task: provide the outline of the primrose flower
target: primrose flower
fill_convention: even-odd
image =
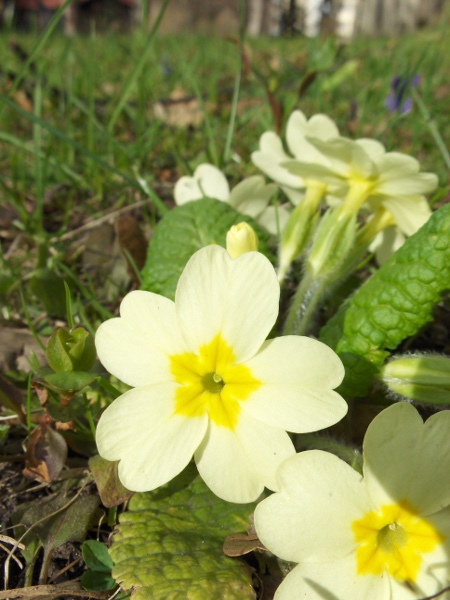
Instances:
[[[367,430],[363,445],[364,477],[334,455],[318,450],[306,451],[289,458],[278,468],[277,479],[280,491],[261,502],[255,510],[255,527],[261,542],[281,558],[299,563],[288,575],[275,594],[275,600],[412,600],[436,595],[450,584],[450,410],[433,415],[424,425],[418,412],[409,403],[399,403],[386,409],[375,418]]]
[[[181,177],[175,185],[174,192],[175,203],[179,205],[206,197],[214,198],[228,203],[238,212],[252,217],[270,233],[275,234],[283,230],[289,216],[288,212],[282,207],[268,206],[276,190],[276,184],[266,184],[263,177],[258,175],[246,178],[230,191],[228,182],[224,174],[213,165],[205,163],[196,168],[193,177],[185,176]]]
[[[339,132],[334,122],[328,116],[321,114],[315,115],[308,120],[301,111],[297,110],[291,114],[286,127],[286,140],[289,151],[294,158],[308,163],[327,164],[327,160],[321,152],[314,145],[309,142],[308,137],[324,141],[339,137]],[[307,179],[316,179],[306,174],[301,176],[287,169],[283,164],[293,158],[285,152],[281,139],[273,132],[265,132],[260,139],[258,151],[252,153],[252,162],[262,171],[276,182],[280,184],[293,204],[297,205],[303,197],[294,190],[305,189]]]
[[[372,139],[359,139],[355,141],[341,137],[325,142],[319,139],[308,138],[310,143],[327,159],[321,163],[309,163],[305,160],[293,160],[282,163],[290,172],[297,175],[316,179],[334,187],[334,196],[347,196],[344,202],[346,212],[357,212],[363,205],[373,213],[381,206],[391,213],[396,222],[406,218],[414,222],[414,209],[422,202],[423,194],[434,191],[439,180],[434,173],[420,172],[420,163],[412,157],[398,152],[387,152],[381,143]]]
[[[232,502],[251,502],[260,495],[265,486],[276,490],[275,472],[281,462],[296,452],[286,431],[307,432],[330,426],[342,418],[348,409],[345,401],[333,390],[343,380],[344,368],[338,356],[324,344],[308,338],[288,336],[265,341],[277,318],[280,290],[274,270],[268,259],[258,252],[248,252],[233,260],[221,246],[210,245],[194,253],[180,277],[174,302],[157,294],[135,290],[124,298],[120,308],[121,316],[102,323],[96,334],[97,351],[104,367],[133,388],[115,400],[101,416],[97,430],[97,443],[100,455],[111,461],[119,461],[119,477],[126,487],[134,491],[152,490],[169,481],[184,469],[194,455],[200,476],[217,496]]]

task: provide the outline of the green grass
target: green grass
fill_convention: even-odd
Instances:
[[[76,226],[152,195],[144,214],[151,228],[165,208],[163,201],[171,200],[170,184],[203,161],[220,164],[233,183],[255,171],[249,156],[257,146],[260,134],[275,127],[275,117],[268,100],[269,89],[281,107],[284,125],[292,109],[299,108],[309,116],[320,111],[333,117],[343,134],[353,137],[376,137],[390,149],[407,152],[420,159],[423,169],[437,172],[443,185],[447,182],[448,173],[441,155],[418,108],[403,117],[389,115],[384,106],[393,75],[421,72],[420,93],[444,140],[450,137],[447,96],[450,67],[439,58],[450,52],[443,27],[397,39],[357,40],[341,49],[332,39],[262,39],[246,41],[239,103],[228,155],[232,158],[222,165],[232,113],[232,101],[239,58],[238,44],[227,39],[196,36],[158,37],[150,41],[138,31],[132,35],[92,35],[67,39],[55,30],[48,39],[10,33],[0,38],[3,90],[7,89],[7,71],[21,75],[16,90],[0,103],[0,203],[15,210],[14,228],[31,236],[27,255],[3,260],[2,275],[26,283],[38,263],[37,248],[43,244],[51,247],[44,266],[62,277],[64,268],[72,272],[82,301],[93,306],[104,299],[95,282],[89,282],[78,262],[67,257],[67,243],[58,239]],[[170,99],[173,93],[192,98],[206,117],[199,126],[174,127],[154,116],[153,107],[157,101]],[[24,292],[31,313],[41,314],[43,303],[24,286]],[[16,297],[17,285],[4,298],[7,308],[21,310]],[[354,60],[353,72],[337,81],[336,73],[350,64]],[[21,47],[33,60],[24,61],[13,46]],[[99,307],[93,309],[93,321],[100,317]],[[146,193],[138,179],[147,182]]]

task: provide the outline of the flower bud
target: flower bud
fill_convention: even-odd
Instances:
[[[226,241],[226,248],[231,258],[235,259],[246,252],[257,251],[258,247],[258,239],[256,234],[252,227],[247,222],[242,222],[231,227],[227,234]]]
[[[307,257],[307,267],[315,278],[327,276],[334,272],[339,270],[339,266],[345,261],[354,243],[356,232],[356,214],[350,214],[341,216],[339,209],[330,209],[324,215],[319,224]]]
[[[96,358],[96,350],[93,336],[81,326],[71,330],[64,328],[56,330],[52,335],[48,343],[46,352],[48,364],[56,372],[85,371],[89,371],[92,367]]]
[[[419,355],[410,355],[397,358],[388,363],[381,369],[379,377],[390,390],[402,396],[418,402],[429,404],[450,404],[450,358],[441,356]]]

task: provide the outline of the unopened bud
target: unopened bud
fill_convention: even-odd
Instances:
[[[258,247],[258,239],[256,234],[252,227],[247,222],[242,222],[231,227],[227,234],[226,241],[226,248],[231,258],[235,259],[247,252],[253,251],[257,251]]]
[[[390,390],[402,396],[418,402],[437,405],[450,404],[450,358],[446,357],[425,355],[411,355],[397,358],[388,363],[381,369],[379,377]]]
[[[47,346],[47,359],[50,367],[56,372],[85,371],[89,371],[94,364],[96,357],[96,350],[93,336],[82,327],[78,327],[72,330],[62,328],[55,331],[52,335]]]

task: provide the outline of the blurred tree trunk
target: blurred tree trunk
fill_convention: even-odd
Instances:
[[[444,4],[443,0],[360,0],[356,18],[355,31],[355,35],[396,35],[404,32],[413,31],[420,25],[423,25],[435,19],[441,10]]]
[[[247,34],[250,36],[255,37],[261,34],[263,26],[265,4],[264,0],[248,0]]]
[[[269,35],[274,36],[279,36],[281,32],[282,19],[283,11],[283,0],[269,0],[268,13],[268,22],[267,31]]]

